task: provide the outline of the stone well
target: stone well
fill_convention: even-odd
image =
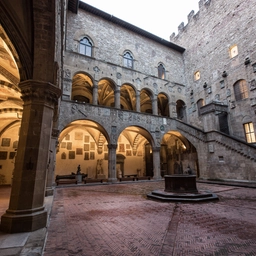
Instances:
[[[196,181],[196,175],[190,175],[177,174],[173,175],[166,175],[164,176],[165,182],[165,189],[163,190],[155,190],[148,194],[147,197],[149,198],[167,202],[199,202],[211,200],[218,200],[218,199],[217,195],[208,191],[199,191],[197,190]]]

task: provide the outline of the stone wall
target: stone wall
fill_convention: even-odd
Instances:
[[[112,80],[120,87],[123,83],[130,83],[139,90],[145,87],[149,88],[156,94],[163,92],[169,95],[171,94],[170,98],[174,103],[179,99],[185,100],[185,79],[183,65],[183,58],[181,53],[171,48],[149,39],[115,24],[100,17],[87,12],[79,8],[78,15],[68,12],[68,20],[66,44],[66,50],[64,62],[65,70],[69,70],[71,80],[75,73],[80,72],[85,72],[97,81],[103,78],[108,78]],[[93,57],[88,57],[78,53],[79,42],[84,36],[88,36],[93,41]],[[134,60],[134,69],[125,68],[123,65],[123,55],[125,50],[129,50],[133,54]],[[166,72],[166,79],[159,79],[157,66],[160,62],[164,64]]]
[[[254,85],[256,77],[252,65],[256,62],[255,39],[255,25],[256,19],[255,14],[256,6],[256,2],[252,0],[245,1],[239,0],[230,1],[210,0],[206,1],[202,0],[199,3],[199,10],[196,14],[192,12],[188,15],[188,25],[181,24],[179,28],[179,34],[171,36],[171,41],[180,45],[186,48],[184,55],[186,75],[187,93],[187,107],[190,119],[188,121],[192,124],[197,126],[203,128],[202,117],[198,117],[197,107],[195,105],[199,99],[204,99],[206,104],[215,101],[228,105],[229,123],[230,133],[240,139],[245,140],[243,128],[243,123],[249,122],[253,122],[256,128],[255,105],[256,90]],[[235,101],[233,84],[240,79],[246,79],[249,90],[249,98],[239,101]],[[237,45],[238,49],[238,55],[231,59],[229,51],[232,45]],[[195,82],[194,78],[194,72],[200,71],[201,78]],[[245,65],[245,60],[248,56],[250,60],[249,64]],[[224,70],[227,74],[227,77],[222,77]],[[189,94],[193,89],[193,95]],[[205,82],[207,85],[204,89]]]

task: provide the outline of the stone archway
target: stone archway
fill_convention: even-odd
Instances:
[[[97,172],[97,168],[99,161],[101,164],[101,170],[100,174],[108,178],[108,137],[106,131],[100,125],[95,122],[87,120],[76,120],[67,125],[62,131],[59,136],[58,143],[59,141],[56,157],[56,168],[55,175],[68,175],[76,172],[77,166],[80,165],[82,175],[83,174],[87,174],[87,177],[93,179],[98,178],[99,173]]]
[[[161,144],[160,156],[161,168],[161,175],[182,174],[186,173],[189,168],[192,169],[193,173],[199,177],[200,171],[199,173],[198,157],[196,149],[194,145],[178,131],[169,131],[163,136]]]

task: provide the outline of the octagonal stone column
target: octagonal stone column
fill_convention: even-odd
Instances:
[[[93,86],[93,97],[92,104],[94,105],[98,105],[98,87],[95,83]]]
[[[152,114],[154,115],[158,115],[158,109],[157,102],[157,98],[153,98],[152,101]]]
[[[115,144],[111,144],[113,145],[108,145],[108,178],[109,182],[115,182],[117,181],[116,174],[116,153],[117,145]]]
[[[153,178],[157,180],[160,179],[161,179],[160,164],[160,147],[154,147],[156,148],[152,148],[153,158],[153,170],[154,176]]]
[[[8,233],[27,232],[36,230],[45,227],[47,223],[47,213],[44,207],[45,188],[46,180],[46,174],[51,137],[54,108],[58,102],[61,90],[50,83],[41,81],[28,80],[20,83],[22,98],[24,102],[23,115],[21,124],[17,154],[15,164],[9,207],[5,214],[1,218],[1,230]]]
[[[120,101],[120,89],[119,88],[115,90],[115,97],[114,95],[115,99],[115,108],[120,109],[121,108]]]
[[[47,172],[46,185],[46,189],[45,196],[49,196],[53,195],[53,190],[54,192],[53,186],[55,182],[55,174],[56,156],[56,149],[58,142],[59,129],[52,129],[51,140],[49,150],[49,154],[47,166]]]

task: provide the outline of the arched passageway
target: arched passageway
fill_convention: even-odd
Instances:
[[[123,130],[118,139],[117,156],[116,171],[117,169],[117,178],[120,178],[130,176],[138,176],[136,177],[148,176],[153,177],[152,149],[151,144],[150,136],[148,132],[142,128],[134,126],[130,126]],[[123,159],[123,165],[121,161],[118,162],[119,159]]]
[[[21,122],[23,110],[23,102],[21,98],[21,94],[18,85],[20,81],[20,77],[17,60],[19,62],[18,56],[12,44],[1,25],[0,26],[0,85],[1,83],[0,92],[0,185],[5,184],[11,184],[13,174],[15,158],[17,150],[19,137],[19,133]]]
[[[106,178],[110,177],[109,168],[109,151],[108,146],[110,142],[108,133],[100,125],[95,122],[87,120],[78,120],[72,122],[63,129],[58,139],[59,143],[56,156],[56,166],[55,175],[69,175],[76,172],[78,165],[80,165],[82,174],[87,174],[87,178],[96,179],[100,176]],[[148,131],[139,127],[132,126],[124,129],[119,135],[116,147],[116,156],[115,179],[133,176],[139,177],[148,176],[153,177],[153,162],[151,140],[151,136]],[[101,172],[99,174],[97,168],[100,162],[101,168]]]
[[[96,178],[100,174],[102,174],[108,177],[108,143],[107,139],[106,132],[101,126],[94,122],[87,120],[79,120],[73,122],[66,126],[60,134],[59,139],[59,144],[56,157],[56,168],[55,175],[67,175],[72,173],[76,173],[78,164],[81,168],[81,172],[87,174],[89,178]],[[97,165],[100,161],[102,170],[100,173],[97,173]]]
[[[160,155],[161,171],[161,175],[179,174],[186,173],[190,169],[199,177],[200,174],[198,166],[198,157],[196,149],[180,132],[176,131],[168,131],[163,137],[161,143]]]

